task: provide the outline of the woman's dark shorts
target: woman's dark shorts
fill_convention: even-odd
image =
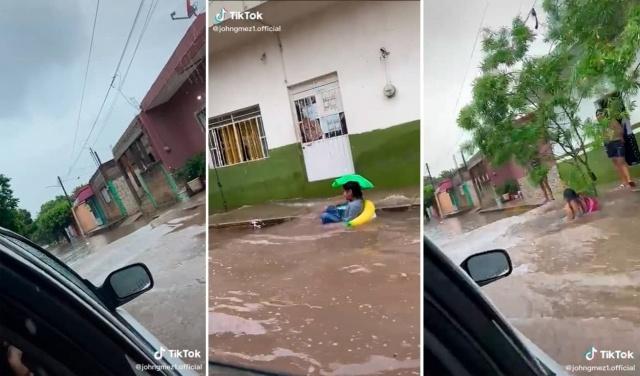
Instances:
[[[624,145],[622,141],[620,140],[613,140],[615,141],[610,141],[606,143],[605,142],[605,147],[608,158],[623,158],[625,155]]]

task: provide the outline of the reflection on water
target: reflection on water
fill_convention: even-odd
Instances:
[[[366,375],[418,375],[420,352],[419,344],[420,320],[419,210],[381,214],[374,222],[355,229],[348,229],[342,225],[324,226],[319,223],[317,205],[296,220],[261,229],[216,229],[211,233],[210,304],[210,355],[214,361],[249,365],[255,368],[298,374],[323,375],[343,374]]]

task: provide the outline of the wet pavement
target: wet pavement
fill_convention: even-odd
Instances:
[[[318,218],[319,213],[329,201],[298,202],[300,217],[292,221],[258,229],[214,229],[210,235],[209,339],[211,359],[217,362],[241,365],[256,369],[299,375],[418,375],[420,362],[420,215],[418,207],[402,212],[386,212],[370,223],[354,229],[348,229],[339,224],[322,226]]]
[[[57,255],[81,275],[96,285],[100,285],[111,271],[136,262],[145,263],[151,272],[155,282],[154,288],[123,306],[129,313],[164,344],[169,349],[180,349],[199,350],[204,357],[200,359],[182,359],[188,363],[204,365],[206,350],[206,326],[205,273],[206,269],[205,244],[205,207],[203,197],[198,200],[182,203],[147,221],[140,220],[124,227],[120,227],[108,232],[88,238],[88,244],[80,246]]]
[[[498,248],[506,249],[512,258],[514,269],[512,275],[482,288],[508,320],[561,365],[635,365],[635,372],[582,373],[587,374],[640,374],[640,245],[640,192],[605,193],[601,198],[602,210],[569,223],[562,221],[561,202],[554,202],[518,215],[500,218],[461,217],[428,224],[424,232],[455,261],[459,262],[472,253]],[[636,360],[585,360],[584,354],[592,347],[601,350],[633,350]]]

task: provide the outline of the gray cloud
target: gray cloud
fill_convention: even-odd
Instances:
[[[0,125],[2,145],[0,149],[0,172],[12,178],[12,186],[21,206],[36,214],[42,203],[62,193],[60,189],[47,187],[55,184],[58,175],[63,177],[69,191],[88,180],[96,169],[87,150],[80,150],[79,145],[72,151],[76,120],[96,1],[56,0],[32,2],[0,1],[0,50],[4,52],[0,62]],[[101,0],[92,61],[87,82],[85,100],[78,133],[78,144],[85,140],[109,84],[140,1],[126,0]],[[133,63],[123,90],[126,95],[140,102],[193,20],[171,21],[169,12],[183,13],[184,0],[160,0]],[[113,91],[87,145],[93,147],[105,161],[111,158],[111,148],[137,112]],[[141,25],[151,0],[145,0],[140,21],[133,34],[133,42],[137,41]],[[135,43],[132,43],[125,55],[123,66],[128,64]],[[67,172],[76,155],[81,155],[71,174]]]

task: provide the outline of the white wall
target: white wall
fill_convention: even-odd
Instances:
[[[282,26],[281,38],[286,76],[274,33],[257,33],[249,43],[225,49],[210,56],[209,72],[210,82],[208,99],[209,117],[257,104],[261,106],[269,147],[273,148],[297,142],[287,87],[337,71],[349,133],[355,134],[420,119],[420,20],[419,1],[385,1],[338,3]],[[381,93],[386,81],[379,50],[383,46],[391,53],[388,59],[388,76],[398,91],[394,98],[388,99]],[[211,36],[212,40],[226,36],[218,34]],[[264,52],[267,58],[263,63],[260,58]]]

